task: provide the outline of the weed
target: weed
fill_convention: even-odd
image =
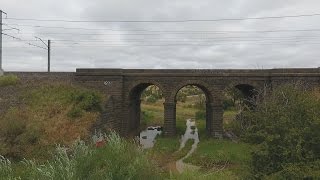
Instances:
[[[15,85],[19,82],[19,78],[15,75],[3,75],[5,76],[0,76],[0,87],[10,86],[11,85]]]

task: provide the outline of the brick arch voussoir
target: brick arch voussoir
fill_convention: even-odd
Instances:
[[[211,85],[203,81],[199,80],[188,80],[181,82],[176,85],[171,91],[171,93],[168,99],[169,102],[175,102],[175,97],[179,90],[184,87],[188,85],[198,85],[203,87],[208,91],[209,95],[209,97],[207,97],[213,104],[213,102],[219,104],[222,102],[221,96],[221,92],[217,89]]]

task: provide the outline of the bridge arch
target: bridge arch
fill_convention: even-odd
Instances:
[[[241,93],[243,101],[243,103],[247,105],[251,108],[255,106],[258,94],[259,89],[260,90],[257,84],[241,82],[239,83],[235,83],[228,87],[230,88],[237,89]]]
[[[222,130],[223,111],[221,97],[221,92],[217,89],[216,89],[211,85],[203,81],[195,80],[188,80],[180,83],[173,88],[170,95],[164,104],[165,106],[165,125],[164,129],[166,135],[172,135],[176,133],[176,101],[177,103],[176,97],[179,91],[184,87],[190,85],[195,86],[202,90],[205,95],[206,99],[206,129],[208,134],[216,136],[222,136],[223,128]]]
[[[128,87],[128,93],[126,96],[126,103],[128,111],[127,121],[128,121],[127,125],[127,129],[130,133],[139,129],[140,122],[141,116],[140,118],[141,112],[141,95],[144,90],[148,87],[152,85],[156,86],[160,91],[163,95],[164,94],[164,90],[162,85],[159,83],[155,81],[138,81]],[[165,96],[162,97],[165,98]]]

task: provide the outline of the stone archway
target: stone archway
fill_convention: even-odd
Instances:
[[[223,110],[221,101],[220,97],[220,91],[214,88],[208,84],[202,81],[196,80],[189,80],[180,83],[173,88],[169,97],[164,104],[165,114],[165,125],[164,129],[166,135],[170,136],[176,134],[176,96],[180,89],[186,86],[191,85],[195,86],[202,90],[206,97],[206,129],[209,135],[218,136],[222,136],[223,131],[222,126],[223,114]]]
[[[133,85],[129,87],[129,91],[126,97],[127,101],[127,103],[126,103],[128,111],[127,116],[127,128],[128,132],[130,132],[137,131],[139,128],[141,117],[140,118],[141,112],[141,95],[144,90],[148,87],[152,85],[153,85],[159,88],[162,93],[163,91],[162,87],[159,83],[151,81],[141,81],[137,82]]]

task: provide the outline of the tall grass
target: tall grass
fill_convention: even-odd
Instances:
[[[127,179],[161,179],[160,175],[155,164],[148,160],[146,155],[139,146],[137,146],[132,142],[127,141],[121,138],[115,133],[110,133],[106,138],[106,145],[100,148],[96,148],[86,144],[82,141],[78,141],[70,148],[58,146],[52,159],[43,164],[38,164],[34,161],[30,160],[23,160],[16,167],[7,159],[0,157],[0,177],[6,179],[44,179],[65,180],[88,179],[94,180],[97,179],[120,179],[118,180]]]
[[[4,76],[0,76],[0,87],[8,86],[11,85],[15,85],[19,82],[19,78],[15,75],[6,75]]]
[[[20,106],[12,108],[0,116],[0,154],[15,160],[20,160],[23,158],[37,158],[37,160],[45,160],[50,156],[49,152],[54,149],[54,144],[58,144],[69,145],[80,136],[83,140],[89,137],[89,130],[98,117],[101,107],[101,103],[103,99],[102,95],[97,92],[67,84],[60,84],[54,83],[49,85],[45,84],[40,87],[30,87],[23,91],[17,96],[21,96],[19,100]]]

